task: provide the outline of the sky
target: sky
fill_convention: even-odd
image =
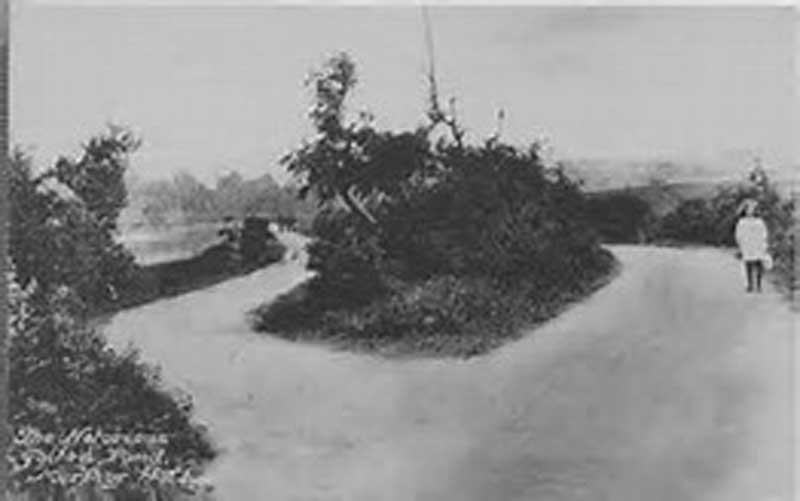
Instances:
[[[81,143],[110,121],[130,125],[144,141],[132,160],[133,173],[144,178],[165,177],[184,170],[207,182],[234,168],[248,177],[269,173],[281,180],[287,179],[277,159],[311,133],[306,113],[312,98],[303,84],[306,75],[328,55],[344,49],[355,59],[360,80],[351,107],[373,111],[380,127],[412,127],[423,121],[426,57],[420,8],[411,6],[336,7],[264,6],[238,7],[68,6],[17,0],[11,11],[11,142],[30,149],[41,164],[60,154],[74,154]],[[482,139],[494,130],[496,110],[506,110],[504,137],[517,145],[546,137],[557,158],[656,159],[717,162],[755,151],[769,164],[786,165],[798,158],[794,112],[794,17],[788,8],[564,7],[436,7],[430,7],[439,84],[444,97],[456,96],[460,118],[474,139]]]

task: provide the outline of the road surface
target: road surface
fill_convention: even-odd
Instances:
[[[117,314],[105,331],[116,347],[131,342],[141,349],[144,359],[160,364],[166,381],[195,395],[197,418],[208,426],[223,455],[208,470],[220,500],[461,501],[677,501],[790,501],[791,485],[792,314],[776,294],[745,295],[738,262],[720,251],[619,247],[613,249],[622,263],[622,274],[608,286],[548,324],[486,356],[467,361],[441,360],[394,361],[292,343],[250,332],[243,317],[248,309],[305,279],[302,263],[285,262],[224,284]]]

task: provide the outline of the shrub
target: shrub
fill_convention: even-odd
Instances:
[[[351,213],[341,210],[325,210],[314,221],[313,232],[316,238],[308,247],[309,257],[308,268],[317,274],[311,284],[311,292],[329,307],[339,307],[359,304],[382,294],[385,290],[385,285],[380,274],[384,252],[380,245],[378,236],[363,227],[364,223]]]
[[[316,301],[317,297],[310,294],[310,284],[306,282],[288,292],[277,297],[273,302],[260,305],[250,313],[250,319],[255,330],[262,331],[283,333],[290,337],[304,329],[309,329],[318,324],[321,315],[325,308]]]
[[[593,265],[564,274],[561,280],[548,285],[534,277],[509,283],[502,283],[489,277],[470,277],[442,275],[412,282],[397,282],[395,288],[384,296],[359,307],[328,309],[317,303],[305,284],[254,312],[255,328],[292,339],[324,340],[346,348],[389,351],[398,354],[422,353],[448,356],[467,357],[482,354],[519,334],[522,328],[545,321],[557,313],[566,305],[596,288],[609,273],[614,261],[609,253],[600,250]]]
[[[442,160],[449,170],[432,188],[419,191],[415,197],[388,208],[382,233],[388,255],[396,261],[405,264],[404,271],[414,277],[426,277],[438,274],[454,274],[460,276],[490,276],[508,280],[523,276],[536,276],[548,280],[561,274],[571,259],[589,254],[597,249],[597,240],[584,220],[584,199],[577,186],[559,170],[548,170],[541,164],[536,146],[525,152],[506,146],[470,147],[462,152],[447,152]]]
[[[38,490],[48,499],[56,499],[76,483],[88,482],[130,489],[146,489],[166,483],[176,487],[187,487],[191,479],[183,473],[197,474],[194,467],[215,455],[203,432],[190,423],[191,402],[186,396],[168,393],[161,386],[157,371],[140,363],[134,353],[116,354],[87,325],[87,314],[115,303],[137,275],[131,254],[113,240],[118,218],[127,196],[123,179],[128,154],[138,145],[128,133],[112,128],[108,134],[91,139],[78,159],[61,158],[54,166],[36,175],[29,159],[17,151],[10,163],[10,278],[9,421],[19,439],[13,443],[10,456],[13,486],[18,490]],[[154,448],[103,446],[89,452],[67,437],[87,428],[103,435],[118,433],[129,437],[138,433],[163,435],[166,442]]]
[[[623,191],[591,195],[587,198],[586,205],[587,220],[604,241],[614,243],[639,243],[650,238],[655,216],[651,207],[648,202],[632,193]]]
[[[665,239],[686,242],[713,244],[719,243],[721,234],[717,226],[716,215],[712,209],[710,201],[702,199],[692,199],[681,203],[675,210],[664,216],[659,227],[658,236]]]
[[[9,252],[16,268],[18,280],[24,288],[35,282],[37,293],[47,296],[57,294],[60,289],[67,287],[75,298],[76,313],[114,302],[119,291],[130,283],[135,273],[134,257],[113,239],[113,222],[106,219],[109,213],[115,213],[117,207],[106,208],[100,203],[90,203],[80,198],[68,186],[53,180],[54,172],[49,170],[38,176],[32,170],[31,159],[17,151],[10,161],[10,211]],[[80,176],[80,186],[91,184],[85,176]],[[64,161],[59,172],[64,176]]]
[[[101,337],[72,320],[65,312],[50,308],[47,314],[31,301],[31,295],[15,287],[11,299],[10,350],[9,421],[18,436],[44,434],[62,438],[86,429],[103,434],[111,433],[129,435],[141,433],[164,437],[157,450],[148,452],[162,484],[188,486],[189,478],[182,475],[213,457],[214,453],[202,431],[190,423],[192,404],[188,396],[169,393],[162,389],[157,371],[137,361],[135,352],[118,355],[105,345]],[[135,487],[128,480],[139,478],[135,470],[128,470],[113,461],[76,460],[67,453],[82,446],[65,439],[44,441],[19,439],[11,448],[12,480],[18,489],[53,484],[66,470],[82,474],[97,466],[99,475],[105,478],[113,471],[126,477],[127,487]],[[114,447],[95,451],[95,455],[107,456]],[[67,485],[75,483],[66,477]]]
[[[327,339],[349,340],[354,346],[385,346],[408,347],[417,352],[442,352],[447,355],[466,355],[478,353],[461,353],[456,350],[457,345],[445,345],[459,338],[463,341],[474,338],[470,344],[474,346],[476,340],[488,333],[480,331],[479,323],[487,321],[487,315],[500,311],[505,302],[500,291],[485,279],[470,279],[451,276],[440,276],[409,285],[391,294],[384,300],[375,301],[358,310],[329,312],[322,318],[321,334]],[[493,331],[488,338],[502,339],[504,333]]]

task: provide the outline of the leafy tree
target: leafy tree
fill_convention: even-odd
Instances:
[[[180,172],[173,177],[173,185],[175,189],[180,210],[185,213],[190,214],[196,214],[207,216],[214,213],[216,209],[213,193],[209,188],[190,174],[186,172]]]
[[[86,324],[86,313],[109,302],[130,283],[136,269],[131,255],[113,239],[118,217],[126,199],[124,176],[128,156],[138,144],[129,133],[114,128],[88,142],[78,159],[60,158],[54,166],[36,174],[30,158],[18,149],[11,155],[9,173],[10,228],[9,421],[17,433],[24,431],[49,434],[61,438],[88,427],[105,433],[121,432],[129,439],[137,432],[164,434],[168,437],[161,454],[156,451],[145,460],[161,480],[152,481],[117,462],[91,464],[62,457],[55,464],[40,460],[47,454],[40,442],[14,442],[9,459],[13,462],[12,480],[18,491],[33,487],[41,489],[47,499],[61,499],[73,480],[52,480],[65,472],[109,478],[121,470],[136,481],[123,487],[139,491],[165,481],[173,486],[182,484],[182,473],[213,456],[213,451],[201,431],[190,423],[191,402],[187,397],[170,394],[161,388],[157,371],[140,363],[134,353],[117,354]],[[100,457],[114,453],[112,446],[100,445]],[[76,451],[73,443],[57,443],[69,449],[69,455]]]
[[[112,128],[109,133],[95,137],[85,145],[83,154],[76,160],[60,158],[54,166],[37,175],[33,171],[31,159],[19,150],[14,152],[10,161],[10,254],[22,288],[34,284],[39,304],[44,308],[52,301],[63,300],[70,304],[72,313],[85,312],[114,300],[133,277],[135,270],[133,258],[114,238],[118,216],[127,199],[123,180],[127,156],[138,144],[130,134]]]
[[[388,246],[411,274],[426,276],[444,273],[466,276],[489,276],[510,280],[536,275],[543,281],[548,277],[557,275],[568,259],[589,254],[597,248],[594,235],[584,223],[583,198],[577,186],[558,169],[550,170],[542,165],[536,145],[524,152],[503,144],[487,146],[448,149],[440,158],[446,172],[439,181],[402,206],[390,212],[392,242]]]
[[[281,161],[289,172],[305,180],[300,192],[302,197],[311,192],[323,203],[338,200],[346,205],[350,211],[371,225],[376,225],[376,219],[358,195],[370,194],[369,180],[364,176],[369,160],[367,151],[376,134],[371,122],[373,117],[366,113],[361,113],[357,120],[347,120],[345,102],[348,95],[357,83],[355,64],[347,54],[343,53],[328,59],[321,70],[314,72],[309,78],[306,84],[313,87],[315,101],[309,116],[318,134],[312,141],[303,143],[301,147],[285,156]]]
[[[282,160],[289,171],[302,181],[301,193],[312,193],[327,207],[314,222],[315,241],[310,248],[309,268],[317,272],[315,283],[331,296],[354,300],[377,297],[397,277],[412,279],[441,274],[492,276],[510,280],[535,274],[543,281],[556,279],[566,269],[577,264],[589,266],[599,248],[585,223],[583,197],[577,185],[569,180],[561,169],[546,168],[537,145],[523,151],[504,144],[496,136],[479,145],[467,145],[464,130],[451,115],[443,115],[435,95],[429,117],[432,125],[409,131],[379,131],[364,114],[353,120],[346,120],[345,100],[356,82],[354,63],[343,53],[328,60],[309,80],[316,100],[309,115],[318,134]],[[452,133],[434,141],[430,136],[436,124],[444,123]]]
[[[45,173],[43,178],[52,177],[72,191],[78,197],[100,226],[107,231],[116,231],[117,220],[121,211],[127,203],[127,192],[124,180],[128,156],[140,146],[140,142],[126,129],[111,125],[107,133],[91,138],[83,148],[83,153],[79,159],[75,160],[63,157],[58,160],[53,168]]]
[[[239,206],[244,194],[244,179],[238,172],[233,171],[217,180],[214,192],[214,198],[218,209],[224,214],[234,216],[241,217]]]

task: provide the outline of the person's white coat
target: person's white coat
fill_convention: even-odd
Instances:
[[[735,238],[741,254],[743,261],[765,261],[769,259],[768,250],[768,233],[766,225],[762,218],[752,216],[745,216],[740,218],[736,226],[735,233]]]

